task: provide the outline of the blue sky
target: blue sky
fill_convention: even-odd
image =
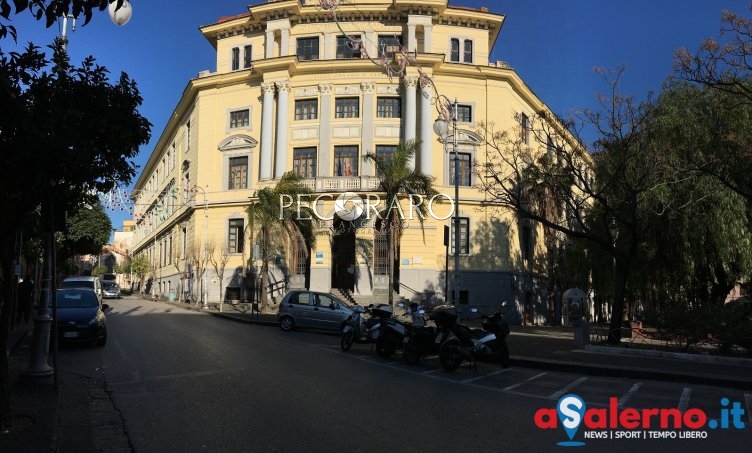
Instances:
[[[506,20],[492,53],[492,60],[506,60],[535,93],[556,112],[566,117],[574,110],[595,106],[595,94],[607,89],[602,80],[591,71],[596,66],[611,68],[624,63],[627,68],[622,83],[622,92],[642,99],[649,90],[657,92],[672,69],[672,53],[681,46],[695,52],[704,38],[718,35],[722,9],[749,16],[750,0],[450,0],[450,5],[476,7],[487,6],[491,12],[505,14]],[[152,141],[143,147],[135,163],[144,164],[189,80],[205,69],[215,70],[214,50],[198,31],[199,26],[215,23],[218,18],[247,12],[247,5],[262,2],[251,0],[181,0],[157,1],[131,0],[134,15],[127,25],[118,28],[109,19],[106,12],[96,13],[89,24],[68,32],[71,61],[76,64],[88,55],[94,55],[98,63],[110,69],[114,81],[123,70],[136,80],[144,98],[141,112],[153,125]],[[18,43],[22,46],[31,41],[43,48],[61,31],[56,24],[45,30],[43,22],[36,22],[23,14],[12,18],[19,31]],[[114,227],[120,228],[126,215],[118,211],[111,213]],[[3,51],[13,50],[12,42],[8,39],[0,41]]]

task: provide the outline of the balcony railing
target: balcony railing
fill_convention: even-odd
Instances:
[[[379,177],[371,176],[364,176],[356,177],[346,176],[344,177],[325,177],[307,178],[302,181],[303,185],[313,192],[335,192],[358,191],[372,191],[378,189],[380,181]]]

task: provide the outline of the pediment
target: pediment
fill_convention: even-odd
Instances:
[[[476,146],[481,145],[483,141],[482,137],[472,131],[459,129],[457,131],[457,143],[464,145],[471,145]],[[450,143],[453,141],[453,137],[451,133],[440,139],[441,142],[446,143]]]
[[[254,148],[258,145],[258,141],[252,137],[247,135],[242,134],[238,134],[229,137],[225,139],[219,143],[218,148],[220,151],[224,151],[242,149]]]

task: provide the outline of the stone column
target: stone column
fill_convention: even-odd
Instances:
[[[436,139],[433,129],[433,111],[431,101],[431,97],[433,93],[432,85],[424,85],[421,90],[421,97],[420,102],[421,116],[420,135],[421,141],[420,148],[418,153],[420,166],[420,172],[425,175],[432,175],[432,146]]]
[[[361,89],[364,93],[363,98],[363,117],[361,137],[362,143],[361,157],[369,152],[375,153],[374,138],[374,96],[375,82],[361,82]],[[363,162],[361,175],[367,176],[376,175],[372,163],[365,164],[365,162]]]
[[[275,178],[280,178],[287,169],[289,120],[288,113],[288,104],[289,94],[291,89],[289,81],[281,81],[275,83],[277,90],[277,119],[276,142]]]
[[[265,58],[273,58],[274,44],[274,30],[266,30],[265,53]]]
[[[262,83],[261,86],[263,92],[262,107],[262,119],[261,138],[260,157],[259,180],[267,180],[272,178],[272,157],[273,123],[272,113],[274,93],[275,87],[274,83]]]
[[[416,32],[416,24],[408,24],[408,41],[407,43],[408,51],[411,52],[415,51],[417,47]]]
[[[404,77],[404,84],[405,88],[403,97],[405,106],[404,113],[404,134],[406,142],[416,138],[416,97],[417,77]],[[415,159],[413,158],[408,162],[408,166],[413,169],[415,168]]]
[[[320,119],[318,159],[318,167],[317,175],[322,176],[331,176],[333,173],[333,162],[332,157],[333,151],[331,142],[332,136],[332,119],[333,115],[332,94],[333,84],[319,84],[320,100],[320,108],[319,117]]]
[[[289,55],[289,48],[290,28],[286,29],[280,29],[281,36],[280,47],[280,56],[285,56]]]
[[[432,52],[432,25],[427,25],[427,24],[423,26],[424,32],[424,47],[423,52],[429,53]]]

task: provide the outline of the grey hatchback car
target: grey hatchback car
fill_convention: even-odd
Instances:
[[[277,316],[281,329],[287,332],[296,328],[308,328],[335,331],[339,332],[343,321],[352,313],[354,306],[337,298],[330,294],[303,290],[294,290],[285,295],[280,304]]]

